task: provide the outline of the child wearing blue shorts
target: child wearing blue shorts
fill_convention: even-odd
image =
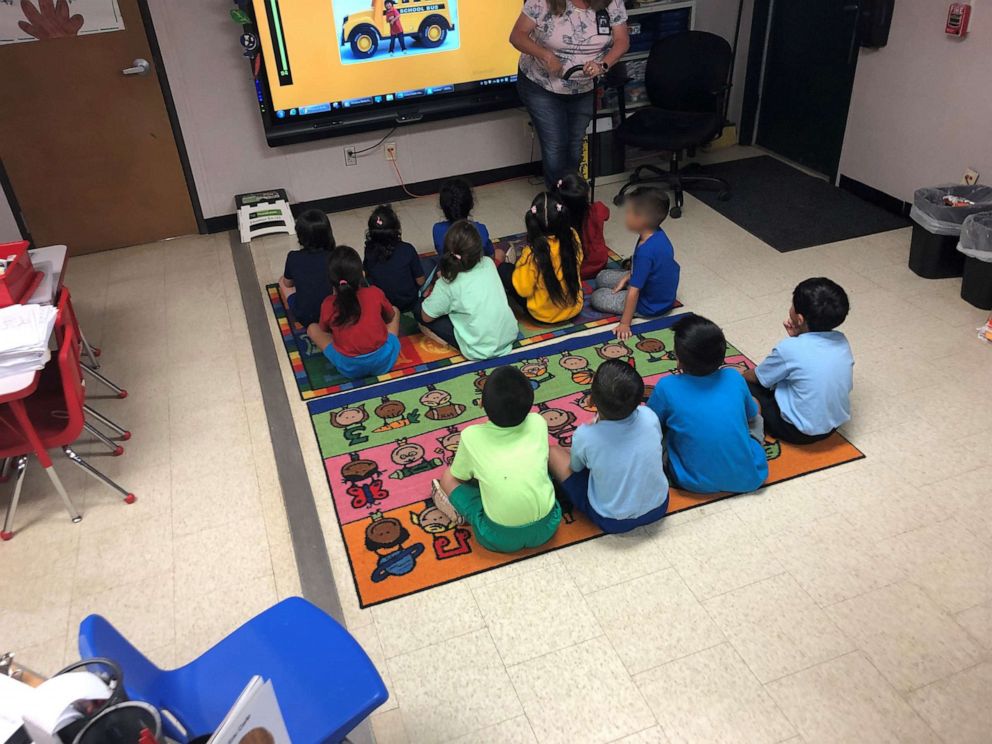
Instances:
[[[321,307],[320,322],[308,326],[308,335],[340,373],[351,380],[384,374],[394,366],[399,354],[399,312],[386,298],[382,290],[374,286],[363,286],[362,260],[353,248],[340,245],[330,258],[328,273],[333,294],[326,299]]]
[[[574,432],[571,450],[553,445],[548,462],[551,471],[574,510],[584,513],[605,533],[622,533],[659,519],[667,513],[669,485],[663,470],[662,433],[656,416],[648,409],[640,405],[644,392],[644,381],[631,366],[619,360],[604,361],[596,372],[589,392],[599,414],[595,423],[582,425]]]

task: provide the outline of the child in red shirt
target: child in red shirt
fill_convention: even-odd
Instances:
[[[389,303],[381,289],[374,286],[363,286],[364,278],[361,259],[353,248],[340,245],[330,258],[328,271],[333,294],[324,300],[320,312],[320,322],[308,326],[308,335],[340,373],[351,380],[377,376],[387,372],[395,365],[400,349],[398,337],[400,313]]]
[[[386,0],[384,4],[385,10],[385,18],[390,27],[390,42],[389,53],[393,54],[395,43],[398,39],[402,53],[406,52],[404,33],[400,13],[395,7],[395,3],[391,0]]]
[[[558,180],[555,193],[567,208],[572,228],[580,234],[583,251],[583,259],[581,267],[581,278],[592,279],[604,268],[608,260],[609,251],[604,234],[604,223],[610,218],[610,209],[603,203],[598,201],[590,203],[590,186],[578,173],[571,173]]]

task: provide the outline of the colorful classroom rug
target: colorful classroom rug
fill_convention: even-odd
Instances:
[[[307,400],[331,394],[360,388],[464,362],[465,358],[452,348],[436,342],[422,334],[412,316],[407,314],[402,315],[400,333],[401,351],[394,369],[383,375],[357,380],[349,380],[341,375],[319,350],[311,343],[302,326],[289,318],[279,293],[277,284],[269,284],[266,289],[301,398]],[[521,337],[513,346],[520,348],[616,322],[617,316],[603,314],[592,309],[587,300],[586,305],[577,317],[566,323],[550,326],[536,324],[529,320],[518,318]],[[524,233],[499,239],[494,245],[504,250],[515,246],[518,250],[527,242]],[[611,251],[610,268],[618,268],[621,257]],[[584,283],[587,299],[593,288],[590,283]],[[421,258],[434,258],[433,254]]]
[[[603,359],[627,359],[645,378],[648,396],[659,377],[674,373],[672,324],[676,317],[654,319],[635,325],[636,336],[626,343],[617,341],[611,331],[566,339],[532,351],[521,351],[504,358],[444,369],[413,379],[403,379],[384,384],[374,391],[354,390],[307,403],[361,606],[371,606],[602,535],[582,514],[566,514],[553,540],[540,548],[511,555],[494,554],[478,546],[469,526],[452,526],[429,498],[431,483],[453,459],[462,429],[483,419],[479,396],[491,369],[502,364],[517,364],[534,385],[537,409],[548,422],[551,439],[567,446],[577,425],[591,420],[594,414],[588,391],[593,373]],[[862,458],[863,454],[838,433],[815,445],[797,447],[769,439],[765,445],[770,467],[769,483],[775,483]],[[725,494],[704,497],[672,490],[669,513],[682,511],[729,496]],[[725,366],[742,368],[754,366],[738,349],[728,345]]]

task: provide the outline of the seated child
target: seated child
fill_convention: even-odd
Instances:
[[[580,425],[574,433],[571,450],[553,446],[550,458],[552,472],[575,509],[585,514],[605,533],[621,533],[658,520],[667,513],[669,486],[663,470],[662,433],[656,416],[640,404],[644,391],[643,379],[631,366],[617,359],[602,362],[595,374],[589,391],[599,415],[594,423]]]
[[[853,356],[845,334],[834,329],[844,321],[849,311],[849,300],[844,289],[828,278],[808,278],[795,287],[788,318],[784,324],[788,337],[782,340],[755,370],[749,370],[743,374],[760,406],[766,432],[784,441],[796,444],[808,444],[824,439],[850,419],[850,395],[853,385]]]
[[[560,199],[550,193],[542,193],[535,198],[525,216],[528,244],[522,250],[515,264],[505,260],[498,269],[509,298],[535,321],[547,324],[561,323],[578,315],[583,308],[584,298],[579,271],[583,253],[578,233],[571,228],[567,211]]]
[[[403,241],[400,220],[390,205],[382,205],[374,209],[369,218],[365,245],[364,268],[369,283],[381,289],[391,304],[403,312],[412,311],[419,298],[419,289],[425,280],[425,274],[416,249],[409,243]]]
[[[468,359],[486,359],[508,354],[518,334],[517,322],[509,306],[495,265],[491,259],[483,255],[482,241],[475,225],[467,220],[458,220],[447,230],[437,278],[425,293],[418,319],[424,324],[423,330],[426,334],[436,336],[446,343],[457,348]]]
[[[601,201],[590,202],[591,189],[587,181],[577,173],[569,173],[557,181],[556,192],[568,211],[572,226],[581,237],[583,256],[580,275],[584,279],[593,279],[606,265],[609,255],[609,251],[604,234],[604,223],[610,218],[610,209]]]
[[[478,543],[489,551],[508,553],[541,545],[552,538],[561,520],[561,511],[554,494],[554,487],[548,472],[548,428],[544,419],[531,409],[534,402],[533,388],[518,367],[504,366],[491,371],[482,393],[482,406],[489,418],[488,422],[470,426],[462,430],[459,446],[450,467],[433,486],[434,504],[456,523],[467,522],[472,526]]]
[[[391,369],[398,358],[400,347],[398,338],[399,314],[378,287],[364,285],[361,259],[355,250],[347,246],[339,246],[331,256],[328,273],[334,293],[325,299],[321,308],[320,322],[308,326],[308,335],[340,373],[350,379],[356,379],[383,374]]]
[[[329,253],[335,249],[335,240],[327,214],[319,210],[309,209],[300,214],[295,223],[296,233],[301,249],[290,251],[287,255],[283,274],[279,280],[279,288],[285,304],[297,321],[305,327],[319,319],[321,304],[331,292],[327,269]]]
[[[631,337],[631,323],[635,314],[644,317],[658,316],[670,310],[675,301],[681,268],[675,259],[672,243],[659,225],[667,218],[669,210],[669,198],[663,191],[649,188],[640,188],[627,195],[626,227],[638,236],[629,272],[608,269],[599,273],[596,279],[597,288],[591,296],[591,307],[601,312],[621,315],[621,319],[614,332],[621,341]]]
[[[768,466],[761,431],[759,410],[740,374],[733,369],[721,369],[726,353],[726,341],[722,330],[715,324],[701,316],[687,315],[674,324],[674,350],[681,373],[663,377],[658,381],[647,405],[658,416],[665,437],[669,477],[673,486],[698,493],[749,492],[759,488],[768,476]]]
[[[494,255],[494,247],[487,228],[484,224],[471,220],[471,213],[474,207],[474,197],[469,183],[462,179],[449,179],[443,183],[439,192],[439,205],[445,217],[444,221],[435,223],[433,227],[433,240],[435,249],[440,256],[444,254],[444,239],[449,228],[458,220],[468,220],[478,230],[483,246],[483,253],[491,259]]]

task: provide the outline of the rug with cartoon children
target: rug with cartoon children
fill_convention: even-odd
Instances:
[[[480,394],[491,368],[515,363],[532,382],[537,410],[546,419],[552,441],[568,447],[577,426],[594,418],[588,390],[595,370],[603,360],[617,358],[632,363],[645,379],[647,398],[660,376],[676,373],[670,317],[635,324],[635,336],[625,343],[616,340],[611,331],[576,337],[499,359],[445,368],[414,378],[400,379],[369,390],[354,390],[307,403],[361,606],[367,607],[602,535],[582,514],[566,514],[553,540],[538,548],[510,555],[493,553],[477,545],[469,526],[454,526],[430,500],[431,482],[452,461],[462,428],[481,420]],[[838,433],[816,444],[799,447],[767,439],[768,485],[858,459],[864,455]],[[725,494],[702,496],[672,490],[669,501],[669,515],[729,496]],[[754,367],[740,351],[728,344],[725,366]]]
[[[393,370],[384,375],[362,380],[349,380],[340,374],[321,352],[310,342],[303,327],[292,321],[285,309],[277,284],[270,284],[266,289],[294,375],[302,399],[307,400],[335,393],[359,388],[448,366],[466,361],[455,349],[435,341],[421,333],[412,315],[404,314],[401,319],[400,337],[401,351]],[[587,301],[581,313],[575,318],[565,323],[549,326],[538,324],[528,319],[518,318],[521,337],[514,345],[517,349],[613,323],[618,317],[595,311]],[[526,242],[526,235],[522,233],[498,239],[494,244],[500,251],[520,250]],[[611,251],[608,268],[619,268],[622,257]],[[593,288],[590,282],[584,282],[587,299]],[[433,264],[433,255],[426,257]]]

